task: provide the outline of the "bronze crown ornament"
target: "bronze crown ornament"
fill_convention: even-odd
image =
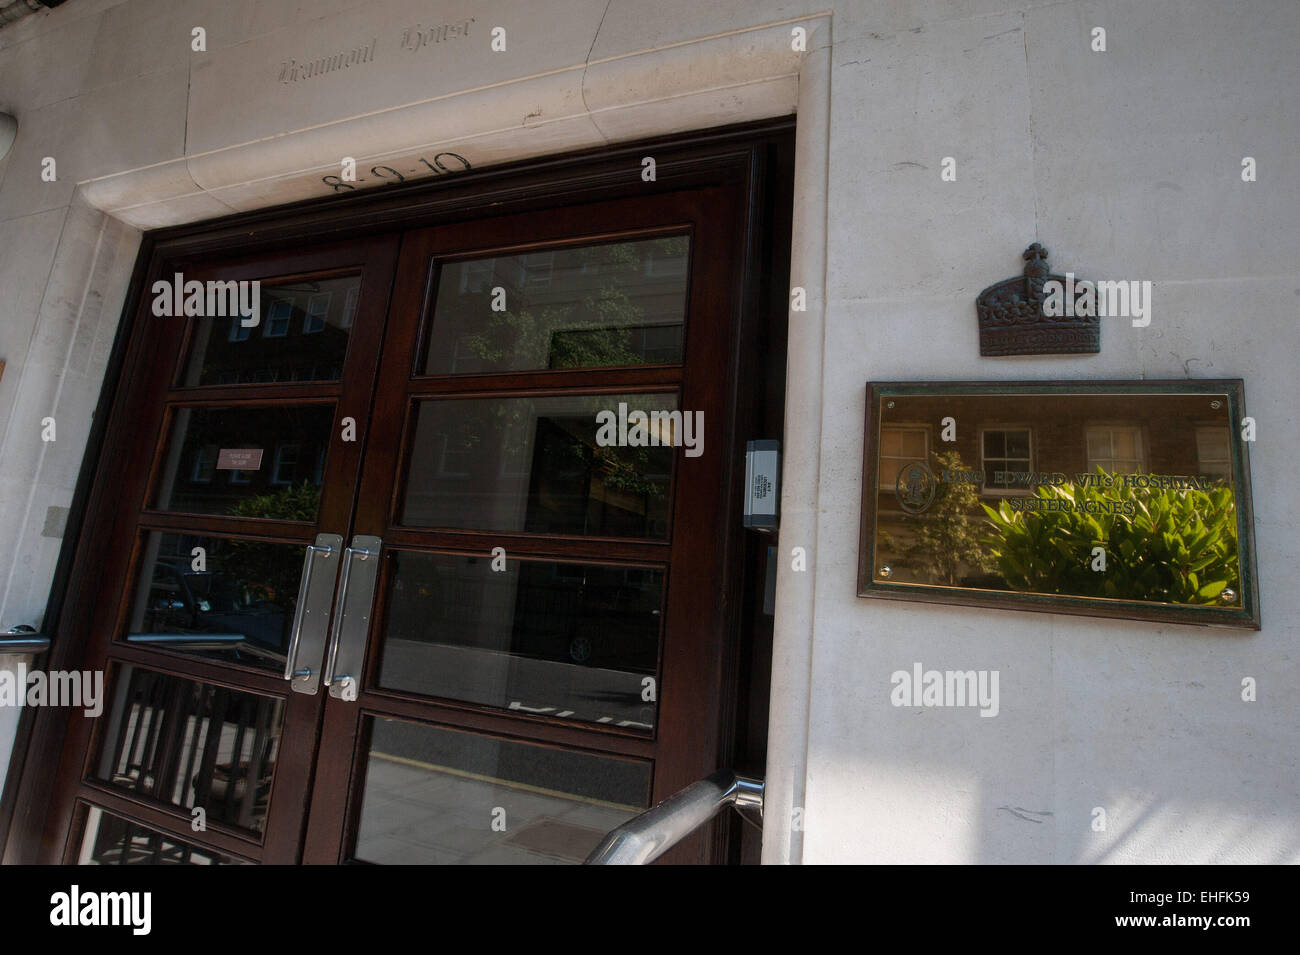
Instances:
[[[976,299],[981,357],[1063,354],[1097,354],[1100,350],[1100,326],[1097,314],[1080,314],[1074,309],[1067,309],[1064,316],[1049,316],[1042,310],[1046,295],[1043,287],[1049,280],[1058,282],[1077,298],[1080,292],[1075,281],[1068,281],[1065,276],[1049,274],[1048,250],[1035,241],[1023,253],[1025,264],[1023,276],[1007,279],[984,289]]]

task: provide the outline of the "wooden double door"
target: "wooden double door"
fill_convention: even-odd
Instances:
[[[750,186],[720,183],[635,198],[609,198],[313,244],[303,240],[252,255],[192,254],[154,265],[143,288],[74,574],[81,596],[64,617],[84,629],[76,666],[106,673],[101,714],[68,713],[57,755],[28,756],[24,792],[48,792],[44,806],[20,806],[24,860],[100,863],[373,863],[580,862],[608,829],[733,759],[744,643],[747,549],[738,508],[744,438],[761,437],[738,389],[747,363],[742,316]],[[672,861],[719,861],[723,839],[709,829],[671,854]],[[182,301],[201,287],[203,314],[161,316],[160,295]],[[258,303],[248,316],[213,314],[230,290]]]

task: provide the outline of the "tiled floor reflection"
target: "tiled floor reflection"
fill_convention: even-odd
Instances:
[[[606,833],[645,808],[500,779],[371,750],[356,856],[360,860],[390,864],[580,864]],[[517,752],[530,751],[547,761],[559,751],[508,743]],[[648,767],[636,766],[635,770],[648,782]],[[592,765],[615,761],[583,756]]]

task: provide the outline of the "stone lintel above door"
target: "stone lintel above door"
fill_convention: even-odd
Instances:
[[[385,62],[377,51],[356,67],[336,68],[328,54],[341,40],[331,37],[301,39],[302,56],[256,41],[217,54],[207,69],[195,69],[190,107],[188,147],[209,143],[214,147],[168,161],[92,179],[79,185],[84,200],[112,217],[142,229],[160,228],[291,202],[453,173],[467,165],[474,168],[662,135],[789,115],[796,111],[803,54],[792,49],[792,28],[802,25],[812,37],[825,16],[789,20],[535,72],[531,75],[428,97],[428,88],[412,82],[411,93],[422,97],[404,105],[314,123],[310,115],[332,86],[378,82],[385,69],[401,69],[417,52],[398,45],[398,37],[381,36],[393,48]],[[277,113],[280,132],[225,145],[230,138],[259,135],[230,103],[255,95]],[[299,61],[319,47],[323,56],[302,61],[325,71],[308,76],[287,59]],[[341,178],[343,157],[355,159],[356,182]]]

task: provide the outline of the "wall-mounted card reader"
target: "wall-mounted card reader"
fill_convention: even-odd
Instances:
[[[780,488],[779,480],[780,464],[780,441],[772,439],[748,441],[746,451],[746,480],[744,526],[768,533],[776,532],[779,526],[779,514],[778,507]]]

